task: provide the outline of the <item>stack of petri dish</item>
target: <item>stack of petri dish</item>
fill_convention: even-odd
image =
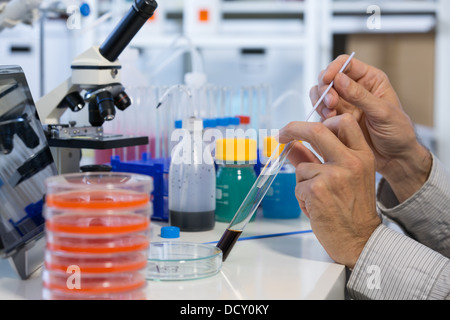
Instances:
[[[151,177],[142,175],[123,173],[102,173],[97,172],[62,175],[46,179],[46,199],[44,211],[46,222],[46,245],[43,276],[43,298],[49,300],[65,300],[80,299],[84,300],[99,299],[130,300],[145,299],[146,273],[149,243],[150,218],[152,210],[150,196],[153,186]]]

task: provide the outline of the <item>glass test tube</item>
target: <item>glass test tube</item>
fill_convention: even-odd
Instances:
[[[278,152],[280,145],[277,146],[271,157],[257,179],[235,215],[233,219],[216,246],[221,249],[223,253],[223,261],[225,261],[228,255],[244,229],[253,216],[257,209],[276,177],[281,168],[284,164],[290,151],[296,141],[292,141],[285,145],[285,147],[281,153]]]

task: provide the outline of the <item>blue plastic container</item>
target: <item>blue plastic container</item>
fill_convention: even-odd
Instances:
[[[120,156],[111,157],[111,163],[112,171],[117,172],[121,172],[134,173],[148,175],[152,177],[154,186],[152,194],[153,212],[151,220],[168,221],[169,217],[168,204],[168,176],[170,163],[170,159],[152,159],[148,153],[143,153],[141,160],[137,160],[124,162],[120,162]]]

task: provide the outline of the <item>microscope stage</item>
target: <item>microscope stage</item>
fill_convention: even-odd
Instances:
[[[67,139],[49,138],[47,143],[52,147],[70,148],[85,149],[100,149],[102,150],[107,149],[120,148],[139,145],[144,145],[148,144],[148,137],[141,137],[118,135],[105,135],[101,136],[75,136]]]

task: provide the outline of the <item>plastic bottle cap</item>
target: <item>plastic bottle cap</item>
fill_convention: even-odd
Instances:
[[[217,121],[217,126],[224,127],[228,126],[229,122],[229,118],[218,118]]]
[[[229,125],[239,125],[240,123],[240,119],[236,117],[230,117],[228,121],[229,123]]]
[[[274,137],[265,137],[264,139],[263,152],[263,156],[270,158],[273,154],[279,143],[278,142]],[[278,156],[282,153],[285,147],[285,145],[284,144],[280,144],[280,147],[278,148],[277,155]]]
[[[263,151],[263,155],[266,157],[270,158],[278,145],[278,143],[274,137],[265,137],[264,140]],[[277,152],[278,153],[277,156],[281,154],[285,146],[284,144],[281,144]]]
[[[245,124],[250,124],[250,117],[248,116],[238,116],[236,117],[240,119],[240,124],[247,125]]]
[[[89,16],[90,12],[90,7],[88,3],[82,3],[80,6],[80,11],[81,15],[85,17]]]
[[[161,237],[164,238],[170,239],[179,238],[180,236],[180,228],[175,226],[167,226],[161,228]]]
[[[216,141],[216,159],[220,161],[230,161],[239,162],[243,161],[247,162],[249,161],[253,161],[257,159],[257,144],[256,140],[252,139],[244,138],[230,138],[226,139],[220,139]]]
[[[203,122],[203,127],[206,128],[214,128],[217,126],[217,122],[216,119],[204,119]]]
[[[181,129],[182,127],[182,120],[176,120],[174,123],[175,129]]]

